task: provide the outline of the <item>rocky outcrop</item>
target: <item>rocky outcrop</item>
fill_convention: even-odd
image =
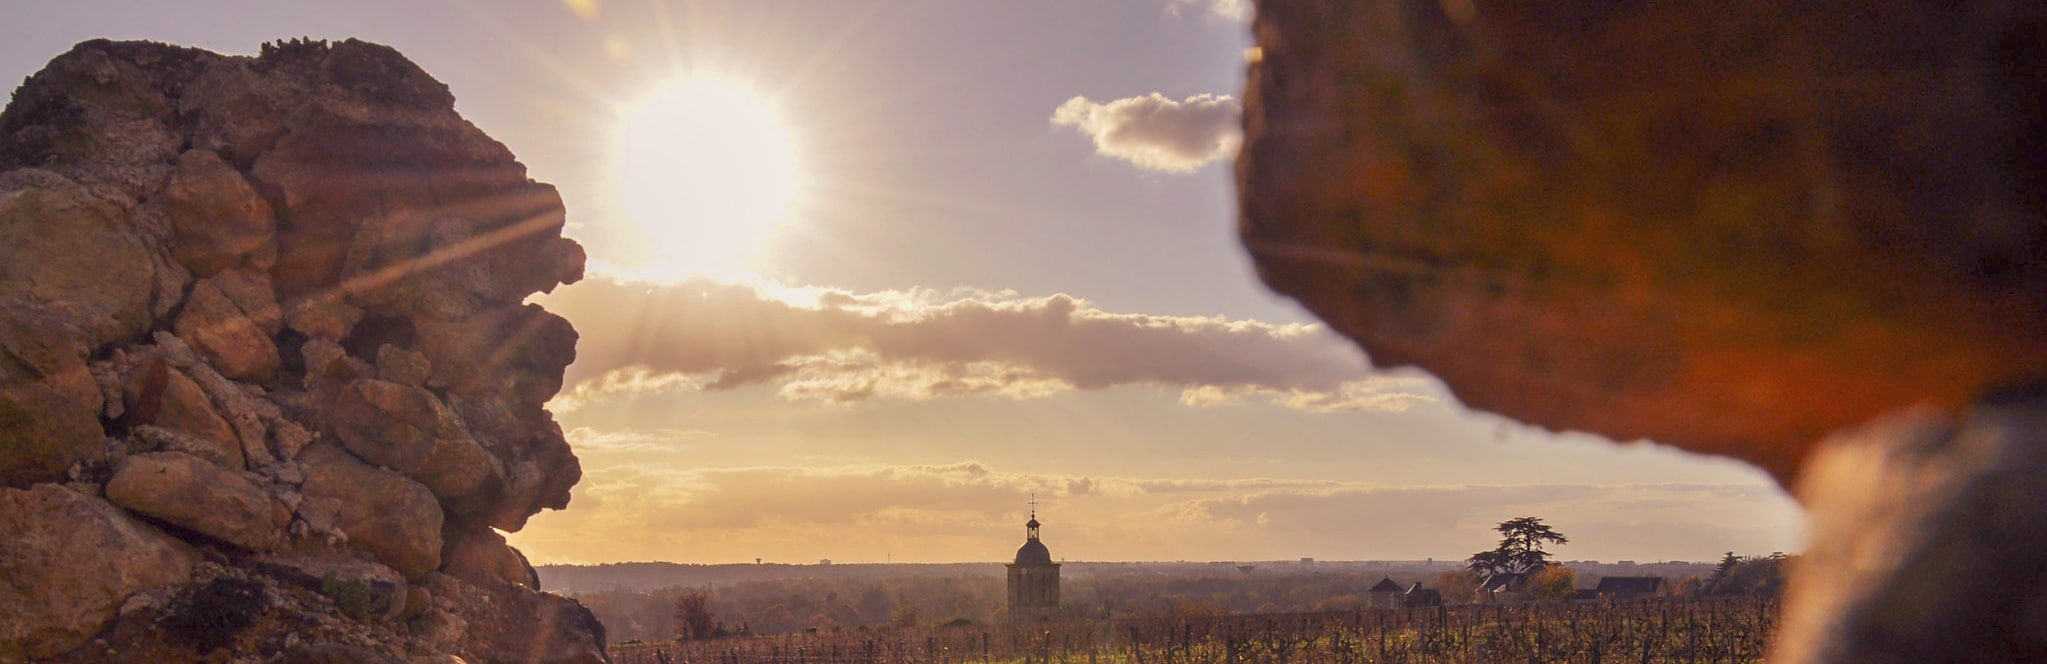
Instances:
[[[9,581],[0,585],[0,662],[12,657],[48,657],[76,648],[103,628],[129,598],[139,592],[184,582],[190,575],[199,555],[189,546],[100,499],[60,485],[39,484],[28,490],[0,488],[0,537],[0,577]]]
[[[558,391],[577,338],[569,323],[523,300],[581,277],[583,251],[561,235],[566,213],[553,187],[531,181],[509,151],[457,115],[448,89],[388,47],[356,41],[272,43],[250,58],[150,43],[97,41],[80,44],[24,83],[0,119],[0,481],[9,487],[0,502],[0,566],[21,584],[0,584],[0,593],[76,593],[1,598],[0,658],[189,660],[229,654],[482,661],[603,661],[600,635],[575,617],[574,603],[530,590],[528,567],[495,529],[518,530],[538,509],[563,509],[581,468],[543,404]],[[67,527],[85,529],[74,542],[58,541]]]
[[[1788,482],[1813,445],[1831,432],[1916,403],[1957,410],[1982,393],[2047,375],[2047,167],[2041,163],[2039,8],[2000,0],[1915,6],[1870,16],[1849,5],[1762,1],[1628,8],[1602,3],[1388,2],[1264,1],[1256,25],[1260,57],[1248,73],[1240,180],[1242,237],[1264,279],[1361,344],[1379,366],[1417,365],[1442,378],[1465,404],[1541,426],[1659,442],[1748,460]]]
[[[1748,460],[1793,486],[1814,517],[1814,543],[1797,569],[1775,662],[2031,661],[2046,657],[2047,604],[2028,591],[2046,581],[2047,519],[2037,490],[2047,376],[2047,82],[2047,8],[2020,2],[1905,3],[1877,13],[1846,3],[1779,2],[1663,3],[1261,0],[1245,99],[1245,141],[1237,164],[1243,241],[1265,280],[1359,343],[1378,366],[1416,365],[1442,378],[1465,404],[1541,426],[1658,442]]]

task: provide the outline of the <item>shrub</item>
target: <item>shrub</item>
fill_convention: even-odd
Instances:
[[[378,592],[371,582],[358,579],[345,579],[331,573],[322,577],[320,592],[332,600],[342,614],[357,621],[366,621],[375,616],[383,614],[390,609],[390,598]]]
[[[261,583],[233,578],[222,578],[187,590],[174,600],[170,614],[161,623],[171,641],[191,646],[199,653],[205,654],[230,645],[236,636],[253,625],[264,609]]]

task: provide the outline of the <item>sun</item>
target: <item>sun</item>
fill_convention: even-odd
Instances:
[[[796,139],[773,101],[734,81],[713,77],[688,77],[671,80],[624,108],[618,117],[614,184],[632,243],[628,272],[665,282],[696,275],[740,279],[757,274],[764,266],[771,237],[794,216],[802,187]]]

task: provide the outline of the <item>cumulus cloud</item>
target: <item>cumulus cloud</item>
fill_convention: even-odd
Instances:
[[[1319,326],[1199,317],[1114,313],[1064,294],[1028,298],[1009,292],[915,290],[863,294],[829,289],[786,289],[695,281],[658,286],[591,280],[551,297],[546,306],[577,323],[581,338],[566,390],[551,406],[566,413],[602,400],[691,391],[768,387],[786,399],[846,403],[874,399],[922,400],[975,394],[1026,400],[1070,391],[1141,385],[1180,390],[1182,402],[1195,407],[1262,402],[1310,412],[1396,411],[1436,399],[1426,379],[1373,376],[1357,351]]]
[[[1242,139],[1239,123],[1241,104],[1230,96],[1196,95],[1177,102],[1157,93],[1099,103],[1077,95],[1058,107],[1050,118],[1053,125],[1073,127],[1093,141],[1098,154],[1127,161],[1141,168],[1167,172],[1185,173],[1232,154]]]
[[[1330,559],[1453,559],[1494,545],[1493,525],[1508,518],[1537,514],[1574,540],[1557,552],[1565,559],[1709,559],[1723,551],[1796,550],[1781,521],[1796,518],[1796,505],[1768,484],[1613,484],[1382,486],[1367,483],[1284,479],[1222,479],[1092,476],[1018,472],[975,461],[933,464],[863,464],[817,467],[777,466],[677,470],[623,466],[597,469],[576,489],[579,514],[543,515],[552,543],[521,538],[519,545],[539,560],[620,559],[619,546],[650,548],[643,556],[702,561],[769,559],[904,560],[990,560],[1002,557],[1020,541],[1026,499],[1036,496],[1054,555],[1079,560],[1174,560],[1196,555],[1261,561],[1309,556]]]

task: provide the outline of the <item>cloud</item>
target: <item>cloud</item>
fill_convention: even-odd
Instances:
[[[1250,16],[1251,0],[1172,0],[1166,10],[1168,14],[1176,16],[1180,15],[1185,7],[1194,6],[1205,6],[1210,14],[1217,17],[1230,20],[1242,20]]]
[[[769,558],[775,560],[913,560],[930,561],[995,560],[1006,556],[1021,540],[1026,499],[1035,495],[1054,556],[1079,560],[1286,559],[1307,556],[1328,559],[1457,559],[1495,544],[1494,524],[1509,518],[1536,514],[1573,539],[1555,551],[1561,559],[1709,559],[1726,550],[1759,552],[1796,550],[1793,502],[1766,484],[1599,484],[1407,486],[1317,480],[1120,477],[1017,472],[976,461],[929,464],[862,464],[818,467],[772,466],[678,470],[624,466],[596,469],[576,489],[576,511],[546,514],[516,542],[539,561],[652,558],[704,562]],[[618,547],[646,547],[643,554]]]
[[[642,366],[631,366],[609,371],[597,379],[576,383],[566,392],[556,396],[549,404],[550,409],[558,413],[573,412],[590,403],[618,397],[641,397],[673,392],[698,390],[704,387],[699,380],[680,373],[656,373]]]
[[[577,427],[565,432],[565,438],[580,452],[671,452],[691,440],[716,437],[712,431],[667,428],[650,431],[599,429],[588,427]]]
[[[913,290],[871,293],[724,284],[701,280],[658,286],[592,279],[548,298],[547,307],[575,322],[580,335],[577,360],[568,370],[568,388],[551,406],[565,413],[602,400],[766,386],[785,399],[849,403],[873,399],[920,400],[975,395],[1030,399],[1068,392],[1136,385],[1180,390],[1182,402],[1195,407],[1257,402],[1312,412],[1395,411],[1439,399],[1428,379],[1374,376],[1357,350],[1316,325],[1108,312],[1065,294],[1026,298],[1011,292]]]
[[[1059,106],[1050,118],[1053,125],[1073,127],[1093,140],[1098,154],[1124,160],[1145,169],[1179,173],[1190,172],[1207,163],[1230,156],[1241,141],[1240,123],[1241,104],[1230,96],[1197,95],[1178,102],[1155,92],[1148,95],[1098,103],[1078,95]]]
[[[1328,391],[1297,391],[1277,396],[1274,390],[1251,387],[1227,387],[1206,385],[1184,389],[1180,399],[1183,404],[1200,407],[1216,406],[1263,399],[1291,409],[1319,413],[1374,411],[1387,412],[1403,412],[1413,405],[1437,402],[1437,397],[1423,393],[1429,384],[1427,379],[1404,377],[1376,376],[1368,379],[1345,382]]]

